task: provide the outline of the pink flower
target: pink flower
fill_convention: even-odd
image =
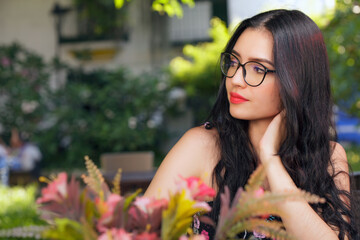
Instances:
[[[98,237],[98,240],[132,240],[132,238],[131,234],[127,232],[123,229],[119,229],[113,228],[110,230],[109,230]]]
[[[207,231],[203,230],[202,229],[201,235],[204,236],[205,240],[209,240],[209,235]]]
[[[183,235],[178,239],[181,240],[206,240],[210,238],[207,238],[203,235],[199,234],[201,235],[194,235],[190,237],[190,238],[185,235]]]
[[[255,191],[255,194],[254,194],[256,198],[259,198],[263,196],[265,192],[263,188],[261,186],[259,189]]]
[[[57,178],[53,181],[48,184],[48,186],[42,189],[42,197],[38,198],[36,202],[39,204],[48,202],[52,201],[59,202],[63,201],[67,196],[67,174],[64,172],[60,173],[59,173]]]
[[[38,78],[39,72],[38,74],[37,70],[33,69],[29,68],[31,69],[22,69],[20,73],[19,73],[23,78],[27,78],[28,80],[32,82],[33,81]]]
[[[134,240],[160,240],[159,236],[155,233],[151,233],[146,232],[139,234],[134,237]]]
[[[254,192],[254,197],[257,198],[261,198],[265,193],[264,189],[261,187],[259,189]],[[261,215],[261,218],[266,219],[271,215],[268,214],[263,214],[265,215]]]
[[[11,63],[10,59],[6,57],[2,57],[1,60],[1,65],[4,67],[6,67],[10,65]]]
[[[103,213],[98,221],[97,228],[100,232],[103,232],[107,230],[106,226],[111,226],[115,219],[115,215],[119,215],[122,213],[120,212],[115,212],[118,207],[119,203],[124,199],[122,197],[116,194],[111,194],[108,198],[106,203],[104,206],[100,206],[101,208],[105,206],[105,212]],[[101,205],[100,201],[99,204]]]
[[[204,209],[202,210],[208,212],[211,211],[211,207],[209,206],[207,202],[196,202],[193,206],[195,208],[197,208]]]
[[[162,212],[168,205],[168,201],[165,199],[160,199],[141,197],[137,197],[133,204],[130,208],[128,212],[129,216],[128,223],[126,227],[128,231],[135,229],[139,231],[143,231],[148,230],[151,232],[160,231],[162,216]],[[151,226],[151,228],[147,229],[148,226]]]
[[[266,238],[266,235],[265,235],[261,233],[255,232],[257,231],[253,231],[253,233],[254,237],[258,238],[262,238],[260,239],[265,238]]]
[[[151,198],[151,200],[146,206],[146,212],[149,214],[153,214],[157,209],[161,209],[162,210],[168,207],[168,201],[165,199],[157,199]]]
[[[150,204],[151,200],[150,198],[142,197],[137,197],[133,204],[139,209],[145,213],[147,214],[150,210],[149,208],[148,210],[148,205]]]
[[[194,200],[199,201],[204,201],[208,198],[210,198],[215,197],[216,193],[215,190],[207,186],[200,178],[194,177],[184,178],[180,176],[181,180],[178,183],[178,191],[180,192],[184,190],[185,189],[188,193],[189,191],[190,195]]]

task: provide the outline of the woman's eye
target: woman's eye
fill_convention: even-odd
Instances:
[[[253,66],[254,73],[255,72],[261,74],[263,74],[265,71],[265,69],[259,66]]]
[[[233,60],[231,60],[229,65],[232,67],[237,66],[237,61]]]

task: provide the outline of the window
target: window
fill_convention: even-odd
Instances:
[[[171,42],[175,43],[184,42],[188,42],[205,41],[210,39],[208,31],[209,31],[211,16],[212,18],[212,3],[209,1],[200,1],[202,2],[197,2],[193,8],[189,8],[187,5],[183,6],[183,18],[180,19],[176,17],[171,18],[169,21],[169,38]]]

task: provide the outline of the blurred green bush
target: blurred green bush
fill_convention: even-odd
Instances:
[[[193,45],[187,44],[183,49],[184,56],[174,58],[170,63],[169,69],[172,86],[181,87],[186,91],[187,97],[187,106],[195,113],[195,125],[202,124],[207,117],[216,98],[221,78],[219,67],[220,55],[224,48],[230,36],[229,32],[224,22],[217,18],[213,18],[211,21],[211,27],[209,33],[213,41]]]
[[[0,47],[0,117],[3,130],[2,136],[6,143],[12,127],[16,127],[29,139],[39,145],[44,157],[43,162],[44,167],[62,167],[83,167],[83,155],[88,155],[97,163],[100,154],[106,152],[151,150],[157,152],[160,148],[160,140],[164,138],[166,134],[162,126],[162,117],[168,106],[168,97],[169,87],[168,80],[164,78],[162,73],[144,73],[138,76],[131,75],[126,69],[122,68],[115,70],[96,70],[89,72],[64,66],[57,61],[46,65],[41,57],[29,52],[18,44]],[[50,89],[49,84],[50,72],[67,70],[66,85]]]
[[[358,61],[360,54],[360,50],[359,46],[360,42],[360,5],[355,1],[349,1],[337,0],[335,12],[328,24],[322,28],[328,52],[329,60],[332,85],[332,90],[334,101],[340,108],[342,110],[350,114],[350,115],[360,117],[360,61]],[[358,145],[345,146],[349,163],[353,171],[360,171],[360,146]]]
[[[27,50],[18,44],[14,43],[8,46],[0,46],[0,116],[3,135],[9,135],[12,127],[16,127],[22,131],[23,135],[29,136],[37,133],[37,127],[43,116],[48,112],[49,108],[48,102],[49,96],[49,92],[48,83],[49,75],[46,70],[46,65],[41,57]]]
[[[360,146],[356,145],[353,145],[346,147],[346,150],[348,161],[351,167],[351,170],[354,172],[360,172]]]
[[[31,226],[36,225],[45,225],[46,223],[42,220],[40,218],[37,212],[37,207],[35,201],[35,197],[37,190],[37,185],[30,185],[26,187],[6,187],[0,184],[0,230],[4,231],[5,229],[9,229],[19,227]],[[0,237],[0,239],[10,239],[6,237]],[[17,238],[20,239],[34,239],[32,238]],[[18,239],[16,238],[10,238],[13,239]]]
[[[57,160],[63,159],[69,167],[83,167],[83,155],[88,155],[97,163],[100,154],[105,152],[149,150],[158,151],[161,139],[166,135],[162,126],[162,115],[167,107],[168,84],[162,79],[161,74],[143,74],[137,77],[131,75],[124,68],[112,71],[98,70],[87,73],[81,70],[69,69],[66,85],[55,93],[53,97],[54,110],[52,112],[51,126],[37,138],[38,143],[43,147],[44,155],[49,157],[46,160],[46,166],[58,166]]]
[[[358,61],[360,54],[360,7],[358,1],[349,1],[337,0],[335,13],[329,24],[322,29],[323,31],[327,47],[331,69],[332,90],[335,102],[341,109],[351,114],[351,115],[360,117],[360,61]]]

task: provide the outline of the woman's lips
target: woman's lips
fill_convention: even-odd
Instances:
[[[239,94],[234,92],[231,92],[230,95],[230,102],[234,104],[237,104],[242,103],[248,101],[250,101]]]

